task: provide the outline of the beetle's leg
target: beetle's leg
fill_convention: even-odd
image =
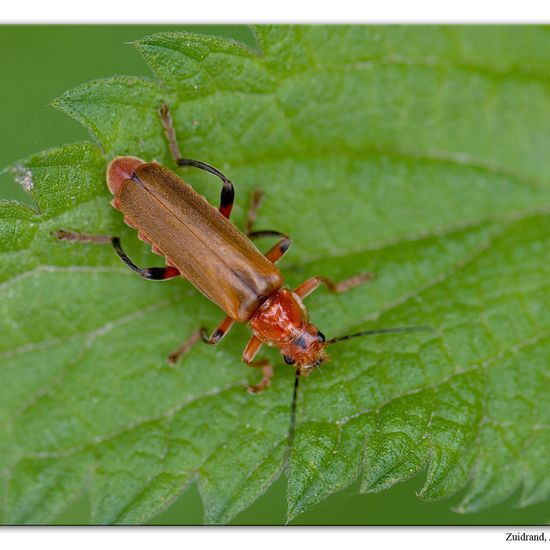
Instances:
[[[342,293],[373,279],[374,275],[371,273],[365,273],[337,282],[337,283],[326,277],[313,277],[307,280],[296,288],[294,292],[300,296],[300,298],[304,298],[313,292],[322,284],[326,286],[330,292],[337,293]]]
[[[51,232],[52,236],[61,241],[74,242],[88,243],[99,244],[108,244],[112,243],[113,236],[107,235],[94,235],[86,233],[79,233],[63,229]]]
[[[140,268],[131,261],[122,249],[120,243],[120,239],[117,237],[112,237],[112,244],[115,250],[123,262],[131,269],[137,273],[143,278],[149,280],[167,280],[179,276],[180,274],[179,270],[175,267],[171,266],[144,268]]]
[[[165,135],[168,141],[169,145],[173,158],[176,163],[181,156],[171,115],[167,104],[162,100],[161,105],[159,111],[160,119],[165,132]]]
[[[179,348],[169,355],[168,359],[169,363],[173,364],[177,362],[197,341],[201,339],[206,343],[214,345],[220,342],[221,340],[230,329],[235,321],[231,317],[227,316],[213,333],[209,337],[204,327],[197,329]]]
[[[256,220],[258,210],[263,200],[263,192],[260,188],[256,188],[253,192],[250,205],[247,213],[246,226],[246,233],[249,235],[253,233],[253,227]]]
[[[243,353],[242,360],[249,366],[262,369],[262,378],[258,384],[254,385],[249,385],[247,389],[249,393],[255,394],[260,393],[265,389],[271,385],[271,379],[274,373],[271,363],[266,359],[256,361],[252,361],[259,351],[262,345],[262,341],[255,336],[252,336],[247,345]]]
[[[267,388],[271,386],[271,379],[274,375],[273,368],[271,364],[267,359],[263,359],[255,362],[250,363],[249,366],[262,368],[262,378],[258,384],[250,385],[247,387],[247,391],[252,394],[257,394],[263,392]]]
[[[267,230],[255,231],[247,234],[247,236],[251,239],[266,237],[281,237],[280,241],[269,250],[264,256],[273,263],[277,263],[290,247],[291,239],[283,233],[277,231]]]
[[[252,229],[256,219],[258,209],[263,199],[263,193],[260,188],[256,188],[253,193],[250,206],[247,214],[246,229],[248,237],[253,240],[258,238],[271,237],[279,237],[280,241],[268,251],[265,255],[272,263],[277,263],[286,252],[290,246],[291,242],[290,238],[282,232],[271,230],[267,230],[253,231]]]
[[[191,335],[179,348],[169,355],[167,359],[170,364],[174,364],[186,353],[191,349],[193,345],[201,339],[201,335],[202,329],[198,328],[200,329],[195,330]]]
[[[131,269],[137,273],[143,278],[149,280],[167,280],[179,276],[180,274],[179,270],[172,266],[145,268],[140,268],[133,263],[124,252],[121,247],[119,238],[106,235],[94,235],[83,233],[78,233],[71,231],[61,229],[51,234],[59,240],[71,242],[75,242],[101,244],[111,244],[123,262]]]
[[[222,173],[211,165],[197,160],[181,157],[175,131],[169,109],[166,103],[162,102],[159,112],[161,119],[174,161],[179,166],[191,166],[208,172],[220,178],[223,184],[221,193],[219,210],[222,215],[229,219],[234,203],[234,187],[232,182]]]
[[[221,191],[219,211],[223,216],[229,219],[234,203],[234,198],[235,196],[233,183],[224,175],[218,170],[210,165],[198,160],[183,158],[176,159],[178,166],[192,166],[206,171],[215,175],[222,180],[223,186]]]
[[[201,328],[201,337],[204,342],[208,344],[215,345],[219,343],[234,324],[235,320],[229,316],[226,316],[220,325],[215,329],[213,333],[209,336],[205,328]]]

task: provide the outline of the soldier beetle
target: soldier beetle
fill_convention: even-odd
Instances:
[[[246,234],[229,221],[235,196],[233,183],[217,169],[201,161],[181,157],[168,106],[163,102],[160,109],[160,118],[174,161],[178,167],[195,167],[217,176],[222,182],[220,205],[217,210],[171,170],[155,162],[146,162],[136,157],[126,156],[113,158],[107,169],[107,184],[114,197],[112,205],[123,213],[126,224],[138,230],[138,238],[152,245],[152,250],[165,258],[165,267],[140,268],[133,263],[124,252],[117,237],[83,234],[61,229],[53,234],[59,240],[112,244],[122,261],[144,279],[162,281],[181,276],[189,280],[195,287],[224,311],[226,316],[218,327],[209,335],[204,328],[197,329],[168,359],[173,364],[201,339],[208,344],[218,344],[235,322],[247,323],[253,332],[241,358],[248,366],[262,368],[262,377],[258,384],[247,387],[250,393],[258,393],[268,387],[273,374],[272,364],[266,359],[254,360],[263,343],[280,351],[286,363],[296,368],[290,434],[293,430],[299,376],[307,376],[327,358],[326,347],[344,340],[373,334],[423,331],[426,327],[408,327],[368,330],[327,340],[310,320],[303,299],[323,284],[333,293],[344,292],[372,279],[372,273],[366,273],[338,282],[319,276],[310,278],[293,290],[283,286],[283,276],[275,264],[287,251],[291,243],[288,236],[278,231],[268,230],[254,231],[253,226],[262,195],[259,189],[254,193],[246,221]],[[275,236],[279,241],[264,255],[253,244],[252,239]]]

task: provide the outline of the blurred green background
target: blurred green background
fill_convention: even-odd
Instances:
[[[0,135],[0,170],[20,159],[40,150],[70,142],[89,139],[87,132],[75,121],[49,106],[51,100],[87,80],[119,74],[151,76],[141,56],[126,42],[160,31],[184,30],[225,36],[240,40],[252,46],[254,42],[251,30],[242,26],[0,26],[0,48],[3,76],[0,92],[0,117],[2,128]],[[514,508],[515,497],[482,513],[463,515],[452,512],[452,507],[460,501],[461,495],[435,503],[424,502],[417,499],[414,493],[422,487],[423,477],[417,476],[406,483],[376,495],[358,495],[358,487],[352,487],[316,506],[294,520],[292,524],[310,524],[439,525],[536,524],[547,523],[550,518],[550,505],[540,504],[521,509]],[[284,475],[251,507],[236,517],[233,524],[284,524],[286,516],[286,481]],[[197,489],[193,485],[168,509],[152,520],[150,524],[202,524],[202,506]],[[57,519],[57,524],[85,524],[89,522],[88,498],[84,496]],[[28,201],[22,189],[12,181],[11,175],[0,173],[0,197]]]

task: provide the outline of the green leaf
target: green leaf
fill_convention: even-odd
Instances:
[[[0,203],[1,261],[0,372],[0,477],[4,523],[48,523],[84,491],[90,494],[93,523],[141,523],[165,508],[190,484],[197,481],[209,523],[226,523],[253,501],[284,471],[293,374],[274,352],[265,352],[279,365],[272,389],[253,397],[242,389],[259,375],[239,362],[249,332],[239,326],[217,347],[196,345],[178,366],[169,367],[164,358],[201,324],[214,327],[223,315],[184,280],[152,285],[124,269],[110,247],[57,243],[49,234],[58,228],[119,235],[137,265],[157,265],[161,262],[112,209],[104,180],[107,160],[126,153],[174,166],[157,113],[161,99],[170,105],[182,153],[222,168],[238,186],[234,221],[242,228],[250,195],[259,184],[266,193],[257,227],[281,230],[293,236],[293,247],[280,264],[291,287],[316,274],[341,279],[370,269],[377,280],[337,297],[321,290],[307,300],[313,320],[330,337],[372,327],[431,325],[433,332],[354,339],[330,349],[332,361],[300,384],[296,436],[287,469],[289,518],[360,478],[362,491],[379,491],[424,470],[420,498],[439,499],[465,488],[460,512],[476,511],[519,492],[519,506],[549,498],[550,399],[546,390],[550,347],[550,156],[547,143],[550,132],[550,35],[541,27],[341,27],[257,27],[258,51],[218,38],[166,32],[135,42],[157,78],[118,77],[90,82],[61,96],[54,104],[83,123],[95,140],[40,153],[12,168],[15,178],[32,194],[35,210],[13,202]],[[184,169],[181,174],[216,204],[220,190],[209,177]]]

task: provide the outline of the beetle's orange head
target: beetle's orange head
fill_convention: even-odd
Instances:
[[[313,324],[309,323],[303,328],[302,333],[293,341],[281,347],[281,352],[286,363],[294,365],[296,369],[300,371],[300,376],[307,376],[317,367],[328,358],[325,348],[325,337]]]

